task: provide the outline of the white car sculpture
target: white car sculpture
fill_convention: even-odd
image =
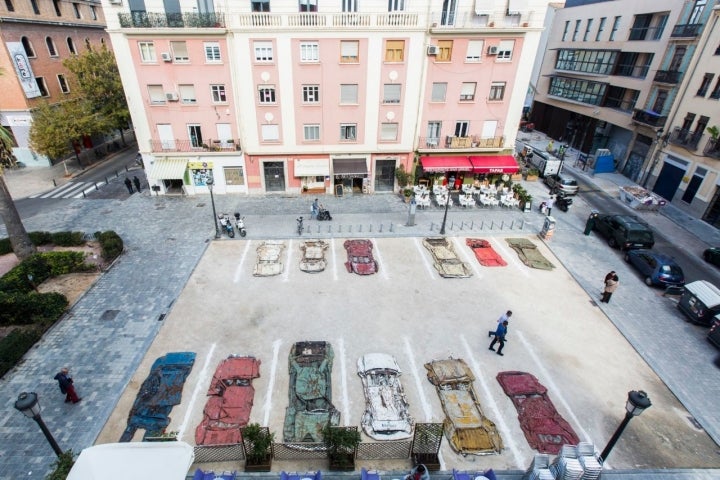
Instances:
[[[285,243],[281,241],[264,241],[257,249],[257,262],[254,268],[253,273],[254,276],[273,276],[282,273],[283,269],[283,265],[280,261],[280,257],[285,247]]]

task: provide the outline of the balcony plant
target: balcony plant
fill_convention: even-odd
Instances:
[[[242,437],[246,460],[245,467],[245,472],[251,472],[270,471],[272,463],[272,446],[274,439],[274,433],[270,432],[267,427],[262,427],[256,423],[251,423],[242,429]]]
[[[712,126],[707,128],[707,131],[710,135],[713,140],[716,141],[720,138],[720,128],[717,127],[719,126],[714,125]]]
[[[330,470],[341,471],[355,471],[355,456],[357,448],[361,440],[361,436],[356,427],[333,427],[328,424],[322,431],[323,441],[326,447],[329,460],[329,466]]]

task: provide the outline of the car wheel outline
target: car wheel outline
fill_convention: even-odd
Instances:
[[[630,263],[631,262],[629,254],[626,253],[624,256],[624,260],[628,263]]]
[[[615,248],[617,247],[617,243],[614,237],[612,236],[610,236],[607,241],[607,242],[610,247]]]
[[[653,282],[651,277],[650,276],[646,276],[644,280],[645,284],[648,286],[653,286]]]

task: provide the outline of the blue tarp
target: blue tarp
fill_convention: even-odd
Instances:
[[[615,170],[614,158],[612,154],[608,155],[598,156],[595,161],[594,170],[595,173],[607,173],[614,172]]]

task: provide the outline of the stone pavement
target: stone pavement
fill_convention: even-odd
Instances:
[[[19,366],[0,380],[0,400],[5,407],[0,418],[0,478],[44,478],[53,460],[53,453],[34,423],[13,409],[13,402],[21,391],[35,391],[40,395],[44,420],[62,448],[77,451],[92,445],[173,304],[213,236],[213,221],[209,197],[157,197],[146,191],[130,196],[119,180],[105,186],[87,199],[72,200],[62,208],[23,219],[27,230],[81,230],[87,232],[113,229],[125,240],[126,252],[117,262],[25,358]],[[673,306],[639,281],[624,281],[610,304],[600,307],[683,403],[701,427],[720,443],[720,408],[714,399],[720,398],[719,376],[707,357],[713,352],[697,328],[680,321]],[[381,236],[424,236],[437,234],[445,210],[437,206],[417,212],[415,226],[406,226],[408,207],[395,195],[321,197],[334,216],[333,222],[307,221],[314,237]],[[592,298],[597,296],[604,273],[614,268],[622,277],[627,268],[599,237],[581,235],[589,209],[580,196],[569,212],[555,214],[559,225],[548,246]],[[245,214],[249,239],[295,237],[295,217],[309,214],[310,196],[271,195],[247,197],[215,195],[217,212]],[[448,215],[447,234],[480,235],[534,234],[540,229],[543,217],[536,211],[525,213],[515,210],[452,207]],[[717,231],[699,221],[689,221],[667,207],[659,214],[642,214],[655,228],[662,227],[680,245],[719,245]],[[50,179],[58,173],[26,170],[9,172],[5,179],[14,195],[25,196],[52,188]],[[53,376],[62,365],[70,365],[83,402],[76,406],[63,404]],[[612,192],[628,180],[618,174],[587,175],[576,171],[597,188]],[[720,470],[672,471],[673,478],[720,478]],[[655,471],[609,471],[609,475],[625,478],[660,478]],[[543,184],[527,183],[527,189],[539,200],[548,195]],[[519,472],[508,472],[502,478],[520,478]],[[124,152],[130,159],[134,152]]]

